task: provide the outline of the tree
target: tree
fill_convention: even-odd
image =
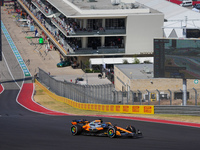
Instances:
[[[151,60],[146,60],[145,59],[144,64],[153,64],[149,61]]]
[[[133,63],[134,64],[140,64],[140,60],[136,57],[135,56]]]
[[[124,59],[123,60],[123,64],[128,64],[128,60]]]

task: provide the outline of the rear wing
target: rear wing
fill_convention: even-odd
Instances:
[[[72,122],[72,125],[83,124],[89,123],[90,122],[84,119],[79,119],[81,120],[72,120],[71,124]]]

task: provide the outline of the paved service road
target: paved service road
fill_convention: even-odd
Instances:
[[[22,72],[8,44],[3,36],[3,51],[4,57],[2,62],[0,62],[1,81],[5,89],[0,95],[0,150],[67,150],[71,149],[80,150],[78,149],[87,150],[117,149],[124,150],[131,150],[135,149],[146,150],[175,150],[180,149],[185,150],[198,149],[200,145],[200,128],[187,127],[183,126],[137,121],[121,119],[101,118],[105,121],[109,121],[122,127],[130,124],[140,129],[143,133],[144,137],[140,139],[134,139],[120,138],[110,139],[106,137],[78,136],[71,136],[70,129],[71,126],[70,121],[74,119],[87,119],[89,120],[98,119],[97,117],[77,116],[56,116],[44,115],[32,112],[23,107],[16,102],[16,98],[23,83],[29,82],[29,80],[24,81]],[[6,64],[7,60],[8,67]]]

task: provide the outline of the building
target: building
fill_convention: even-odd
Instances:
[[[153,39],[156,37],[163,37],[162,26],[163,28],[164,15],[160,12],[150,8],[133,0],[61,0],[17,0],[20,5],[38,25],[45,33],[59,50],[64,57],[75,57],[79,59],[79,61],[89,60],[89,58],[108,57],[124,57],[141,56],[145,55],[152,56],[153,50]]]
[[[140,3],[152,8],[153,9],[155,9],[163,13],[164,15],[165,23],[164,21],[163,32],[163,37],[168,38],[199,38],[200,36],[200,29],[199,31],[200,25],[200,15],[199,10],[189,7],[181,7],[180,5],[173,3],[175,1],[165,0],[136,0]],[[179,1],[181,4],[181,0]]]
[[[148,92],[152,93],[155,93],[157,98],[158,98],[158,90],[160,93],[161,99],[169,99],[170,93],[171,90],[172,94],[172,99],[177,99],[182,96],[183,81],[182,79],[170,78],[154,78],[153,65],[154,64],[124,64],[122,65],[115,65],[114,68],[114,79],[115,89],[118,91],[126,92],[128,91],[132,91],[138,95],[138,93],[142,93],[142,99],[147,99],[146,94],[147,96]],[[189,94],[189,98],[194,98],[195,92],[192,88],[199,89],[199,85],[194,83],[195,79],[187,79],[187,87]]]

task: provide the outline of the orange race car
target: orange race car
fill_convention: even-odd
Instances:
[[[86,135],[90,135],[103,136],[107,136],[111,138],[118,137],[126,136],[129,137],[133,137],[137,138],[142,137],[142,132],[139,130],[136,131],[135,127],[134,127],[130,125],[126,127],[126,129],[116,126],[114,126],[109,122],[102,123],[104,122],[100,119],[90,122],[84,119],[80,119],[82,120],[74,120],[71,122],[72,126],[71,127],[71,131],[72,135],[81,135],[79,134]]]

